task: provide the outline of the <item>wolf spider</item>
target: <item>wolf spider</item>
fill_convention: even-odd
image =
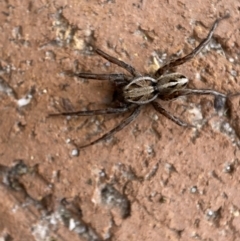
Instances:
[[[183,121],[166,110],[155,100],[158,98],[164,101],[175,99],[181,96],[194,95],[212,95],[218,98],[226,98],[226,95],[214,90],[208,89],[194,89],[186,88],[188,81],[187,77],[179,73],[174,72],[172,73],[168,73],[169,69],[170,71],[175,67],[181,65],[190,60],[202,51],[205,46],[210,42],[214,32],[220,21],[229,17],[229,15],[226,15],[215,20],[206,38],[202,40],[198,46],[190,53],[183,57],[176,59],[170,61],[158,69],[152,77],[147,75],[142,75],[138,72],[130,65],[111,56],[99,49],[95,49],[95,52],[110,62],[123,68],[132,75],[131,76],[123,74],[104,74],[82,73],[75,73],[71,75],[82,78],[114,81],[115,87],[115,91],[113,96],[113,100],[117,107],[96,110],[92,110],[68,112],[63,112],[50,114],[50,116],[57,116],[61,115],[66,116],[74,115],[79,116],[87,116],[113,114],[117,114],[126,112],[132,110],[131,114],[120,122],[121,123],[99,138],[85,145],[78,147],[81,148],[88,147],[108,138],[121,130],[133,121],[138,116],[143,105],[151,103],[155,110],[180,126],[185,127],[194,127],[194,126]]]

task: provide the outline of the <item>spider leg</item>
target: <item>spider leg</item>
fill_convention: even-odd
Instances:
[[[86,73],[73,73],[69,74],[72,76],[76,76],[80,78],[89,79],[105,80],[114,81],[123,81],[127,83],[129,82],[131,78],[124,74],[102,74]]]
[[[97,49],[95,50],[97,54],[98,54],[109,61],[127,70],[131,75],[135,77],[140,76],[142,75],[136,71],[135,68],[128,64],[122,61],[117,59],[117,58],[111,56],[99,49]]]
[[[227,95],[224,94],[214,90],[210,89],[181,89],[183,90],[179,90],[175,92],[174,92],[168,96],[164,99],[162,100],[170,100],[175,99],[181,96],[192,95],[212,95],[216,97],[220,97],[227,98]]]
[[[51,116],[59,116],[61,115],[66,116],[70,116],[74,115],[79,116],[90,116],[97,115],[114,114],[123,113],[129,110],[129,106],[123,106],[125,107],[117,108],[109,108],[97,110],[92,110],[80,111],[66,112],[52,113],[47,116],[53,117]]]
[[[152,104],[156,111],[157,111],[161,114],[165,116],[165,117],[169,119],[178,125],[184,127],[195,127],[195,126],[185,122],[180,119],[172,114],[166,110],[157,102],[153,101]]]
[[[219,96],[227,98],[226,97],[228,96],[224,94],[214,90],[210,89],[183,89],[185,90],[180,90],[181,93],[182,91],[182,95],[208,95]]]
[[[190,60],[202,51],[202,50],[210,41],[212,37],[214,32],[220,21],[229,17],[230,15],[228,14],[220,18],[216,19],[211,28],[206,38],[202,40],[198,46],[190,53],[185,56],[184,57],[173,60],[168,63],[167,63],[157,70],[155,74],[158,77],[162,75],[165,72],[170,69],[183,64],[184,63]]]
[[[84,148],[95,144],[110,137],[116,133],[120,131],[129,124],[137,117],[140,112],[141,106],[137,106],[131,114],[130,116],[129,116],[125,119],[121,121],[119,125],[118,125],[108,132],[96,140],[91,142],[90,143],[79,147],[80,148]]]

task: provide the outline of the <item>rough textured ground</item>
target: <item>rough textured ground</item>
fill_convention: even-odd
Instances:
[[[239,78],[240,66],[239,0],[159,1],[134,0],[126,1],[54,1],[54,5],[46,1],[9,1],[0,1],[0,28],[1,32],[0,47],[0,165],[1,180],[0,193],[0,240],[151,240],[222,240],[235,241],[240,240],[240,170],[239,166],[240,160],[240,96],[231,97],[227,106],[228,111],[213,107],[213,98],[204,96],[185,98],[169,103],[163,103],[164,107],[189,122],[198,125],[197,129],[186,129],[178,126],[155,112],[150,106],[146,106],[136,121],[109,140],[79,151],[75,157],[76,144],[84,144],[104,133],[119,122],[124,116],[81,117],[68,119],[64,117],[47,118],[48,113],[64,110],[93,109],[110,104],[112,96],[112,84],[106,81],[76,79],[62,74],[65,70],[101,73],[121,73],[123,70],[94,54],[91,48],[93,44],[114,56],[129,63],[142,73],[152,73],[156,67],[154,59],[157,53],[162,61],[189,53],[206,35],[214,20],[228,11],[232,17],[220,23],[209,46],[193,60],[177,69],[190,78],[191,88],[212,88],[225,93],[240,92]]]

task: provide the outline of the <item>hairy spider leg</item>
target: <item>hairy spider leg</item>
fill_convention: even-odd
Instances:
[[[213,95],[216,99],[216,97],[220,97],[227,98],[228,96],[217,91],[209,89],[182,89],[184,90],[179,90],[173,93],[165,98],[161,98],[162,100],[167,101],[179,98],[179,97],[189,95]],[[174,122],[179,125],[185,127],[195,127],[195,126],[182,121],[177,117],[168,112],[157,102],[153,101],[152,104],[157,111],[162,114],[166,117]]]
[[[97,115],[112,114],[116,114],[123,113],[129,110],[129,106],[124,106],[120,108],[109,108],[97,110],[92,110],[80,111],[66,112],[52,113],[47,116],[53,117],[51,116],[61,116],[59,115],[68,116],[74,115],[79,116],[90,116]]]
[[[202,50],[210,41],[217,26],[218,26],[219,22],[223,20],[224,19],[229,18],[230,15],[228,14],[220,18],[216,19],[206,38],[202,40],[198,46],[190,53],[185,56],[184,57],[173,60],[168,63],[167,63],[161,67],[156,71],[155,76],[159,77],[159,76],[163,75],[163,73],[170,69],[183,64],[184,63],[190,60],[202,51]]]
[[[128,77],[127,75],[123,74],[102,74],[86,73],[73,73],[70,75],[75,76],[76,76],[80,78],[93,79],[101,80],[118,81],[125,81],[126,83],[132,79],[132,77]]]
[[[180,119],[172,114],[166,110],[157,102],[153,101],[152,104],[156,111],[157,111],[161,114],[164,115],[164,116],[178,125],[184,127],[195,127],[195,126],[185,122]]]
[[[212,95],[216,97],[219,96],[224,98],[228,98],[226,97],[228,96],[220,92],[210,89],[189,89],[190,88],[186,89],[178,90],[167,96],[159,96],[159,98],[165,101],[172,100],[173,100],[179,97],[189,95]]]
[[[135,68],[128,64],[122,61],[117,59],[117,58],[111,56],[99,49],[96,49],[95,52],[104,58],[113,63],[127,70],[131,75],[135,77],[140,76],[142,75],[137,71],[136,72]]]
[[[91,142],[89,142],[91,143],[78,147],[82,149],[83,148],[93,145],[110,137],[116,133],[120,131],[125,127],[131,123],[139,114],[140,112],[141,106],[139,106],[134,109],[134,110],[131,114],[131,115],[121,121],[119,125],[118,125],[108,132],[96,140]]]
[[[224,94],[214,90],[208,89],[184,89],[179,91],[181,95],[212,95],[216,97],[216,96],[220,96],[225,98],[228,96]]]

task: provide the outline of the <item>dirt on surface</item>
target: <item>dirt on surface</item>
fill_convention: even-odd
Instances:
[[[173,58],[184,56],[197,46],[206,36],[214,21],[228,12],[231,17],[220,22],[209,45],[197,56],[176,70],[189,77],[189,87],[212,89],[227,94],[240,92],[239,78],[240,68],[240,2],[235,0],[157,1],[136,0],[122,1],[111,0],[107,1],[46,1],[20,1],[6,0],[0,2],[1,15],[0,66],[0,171],[1,177],[0,194],[0,240],[88,240],[129,240],[160,241],[173,240],[216,240],[240,241],[240,95],[230,96],[225,105],[223,100],[207,96],[184,97],[170,102],[161,102],[165,108],[175,115],[197,127],[184,129],[156,112],[151,105],[145,106],[135,121],[109,139],[84,149],[78,147],[98,138],[116,125],[129,114],[82,117],[48,117],[49,113],[103,108],[112,104],[113,84],[109,81],[85,79],[69,76],[68,72],[113,73],[128,73],[94,53],[92,46],[96,46],[109,54],[134,66],[140,73],[152,75],[158,67],[157,58],[163,64]]]

